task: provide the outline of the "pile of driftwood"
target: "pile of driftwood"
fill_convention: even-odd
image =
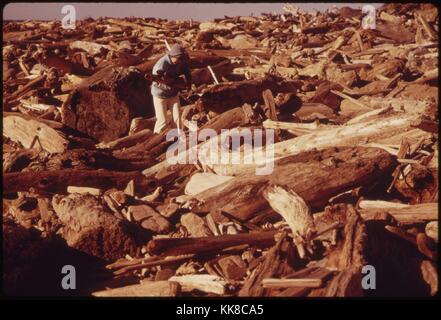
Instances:
[[[438,193],[438,10],[430,4],[388,4],[377,10],[375,30],[361,28],[362,11],[347,8],[312,14],[287,5],[281,15],[265,14],[258,17],[227,17],[209,22],[101,18],[79,21],[75,30],[64,30],[58,21],[7,21],[3,23],[3,224],[5,288],[14,294],[85,294],[99,296],[249,296],[328,297],[412,295],[429,296],[437,293]],[[235,150],[227,145],[228,153],[243,156],[244,163],[204,163],[197,154],[195,163],[171,163],[166,155],[173,141],[165,139],[170,127],[160,134],[152,134],[155,121],[148,75],[169,44],[178,42],[188,49],[195,86],[181,94],[182,115],[188,137],[193,125],[219,133],[224,129],[263,131],[264,139],[271,142],[265,130],[274,130],[274,143],[265,147],[272,150],[273,170],[268,174],[256,174],[257,167],[270,161],[265,152],[253,156],[254,162],[244,162],[248,156],[245,143]],[[75,293],[60,290],[61,266],[74,265],[79,281]]]

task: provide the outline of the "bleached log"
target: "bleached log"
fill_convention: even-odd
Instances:
[[[185,194],[193,196],[203,191],[221,184],[229,180],[233,179],[233,177],[227,176],[222,176],[211,173],[195,173],[190,179],[185,188]]]
[[[17,116],[8,116],[3,119],[3,136],[7,137],[14,141],[22,144],[26,148],[30,148],[33,142],[35,137],[38,137],[40,143],[43,149],[51,153],[61,153],[67,148],[68,140],[60,133],[43,123],[32,119],[28,120]]]
[[[68,186],[67,188],[67,192],[69,193],[88,194],[94,195],[98,196],[102,194],[102,190],[97,188],[86,187]]]
[[[225,292],[226,282],[224,279],[217,276],[206,274],[197,274],[193,275],[172,276],[168,281],[173,281],[180,284],[183,292],[188,292],[196,289],[204,292],[217,294],[222,296]]]

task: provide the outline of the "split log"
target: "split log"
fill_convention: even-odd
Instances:
[[[37,145],[40,143],[43,149],[51,153],[61,153],[67,148],[68,140],[60,133],[43,123],[35,120],[25,120],[23,117],[9,116],[3,119],[3,135],[14,141],[22,144],[26,148],[31,148],[33,142],[35,146],[35,139],[38,138]]]
[[[319,208],[326,204],[331,197],[357,186],[368,185],[392,172],[396,164],[392,156],[380,149],[358,147],[360,148],[349,148],[337,149],[332,156],[319,160],[321,156],[306,163],[289,163],[275,166],[273,171],[270,175],[254,176],[239,176],[213,188],[207,190],[194,197],[202,203],[192,208],[193,212],[209,212],[216,209],[220,209],[240,219],[245,220],[250,219],[257,211],[267,208],[267,203],[261,195],[269,183],[282,185],[291,189],[304,199],[307,204],[315,208]]]
[[[114,187],[119,189],[123,189],[131,179],[139,179],[144,180],[141,172],[119,172],[103,170],[83,170],[67,169],[65,170],[30,172],[16,172],[4,174],[3,189],[3,193],[11,193],[21,191],[27,191],[31,188],[40,191],[65,193],[68,186],[70,185],[108,189]]]
[[[271,246],[275,242],[274,237],[277,231],[266,231],[262,232],[251,232],[247,234],[226,235],[218,236],[213,236],[197,238],[161,238],[150,240],[147,246],[148,251],[152,254],[174,255],[178,255],[190,253],[205,253],[219,251],[223,249],[244,244],[263,247]]]

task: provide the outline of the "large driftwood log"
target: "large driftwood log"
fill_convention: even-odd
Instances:
[[[262,194],[269,183],[282,185],[291,189],[304,199],[306,203],[312,207],[320,207],[326,204],[331,197],[357,186],[368,185],[381,179],[391,173],[396,164],[392,156],[380,149],[359,147],[353,148],[334,149],[335,153],[325,158],[321,158],[320,155],[308,162],[288,163],[276,166],[270,175],[254,176],[238,176],[216,187],[207,190],[195,196],[200,202],[196,207],[192,208],[193,212],[209,212],[215,209],[221,209],[243,220],[249,219],[258,211],[266,208],[267,204]]]
[[[21,191],[28,191],[30,187],[40,191],[57,192],[66,192],[68,185],[91,187],[103,189],[108,189],[114,187],[124,189],[128,182],[133,179],[139,179],[144,180],[141,172],[119,172],[103,170],[76,170],[67,169],[65,170],[30,172],[21,172],[5,173],[3,183],[3,193],[11,193]]]
[[[350,125],[346,125],[316,130],[314,132],[291,139],[276,143],[273,146],[275,159],[282,158],[287,156],[316,148],[317,150],[338,146],[352,146],[363,145],[410,129],[410,124],[414,116],[404,114],[382,119],[376,119],[371,121]],[[259,167],[271,160],[268,160],[266,152],[259,152],[259,150],[253,150],[255,152],[243,155],[240,151],[240,157],[244,159],[242,163],[253,163],[255,167]],[[217,174],[226,175],[237,175],[242,173],[243,167],[237,165],[227,164],[214,164],[209,165]],[[234,156],[231,153],[230,159]]]

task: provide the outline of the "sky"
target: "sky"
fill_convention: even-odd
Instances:
[[[148,17],[163,18],[171,20],[181,20],[192,19],[198,21],[210,20],[214,18],[222,18],[225,16],[248,16],[252,14],[256,16],[262,13],[283,13],[283,7],[286,3],[207,3],[63,3],[9,3],[3,9],[3,20],[51,20],[55,19],[60,20],[66,15],[62,13],[62,7],[69,4],[75,7],[77,18],[79,20],[90,17],[95,19],[103,16],[120,18],[129,17]],[[355,8],[360,8],[368,3],[290,3],[308,11],[314,9],[319,11],[323,11],[335,5],[338,7],[349,6]],[[372,4],[377,7],[381,4]]]

